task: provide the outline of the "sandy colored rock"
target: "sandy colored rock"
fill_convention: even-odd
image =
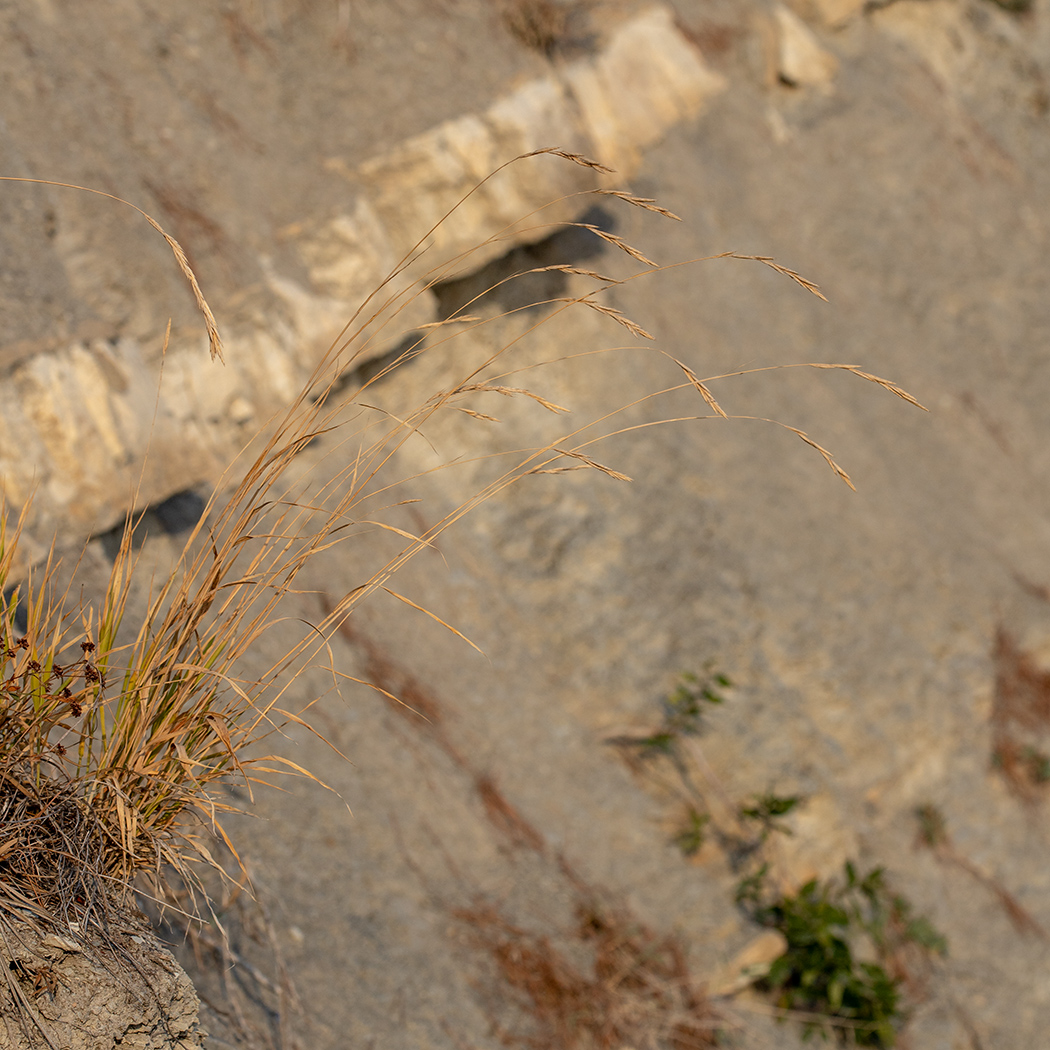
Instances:
[[[554,142],[571,151],[586,152],[589,142],[564,86],[554,77],[531,83],[496,104],[484,114],[465,116],[440,126],[361,166],[360,172],[376,210],[390,235],[396,259],[408,254],[422,238],[427,251],[411,269],[417,278],[430,269],[452,266],[454,270],[468,270],[504,253],[519,235],[539,239],[545,232],[544,222],[564,221],[574,211],[571,200],[535,215],[552,201],[573,195],[596,184],[594,173],[553,157],[541,156],[511,165],[472,193],[503,162]]]
[[[795,13],[781,4],[773,10],[778,33],[777,50],[777,71],[782,80],[791,85],[802,87],[826,87],[833,81],[838,69],[838,60],[820,44],[813,32]]]
[[[899,1],[873,13],[873,23],[886,33],[905,43],[919,54],[938,78],[946,87],[955,88],[966,79],[979,54],[979,36],[967,14],[967,5],[956,0],[897,0]]]
[[[470,271],[505,253],[511,244],[541,239],[558,222],[574,217],[580,193],[606,183],[621,184],[638,169],[642,150],[659,140],[671,126],[696,114],[704,102],[725,88],[725,80],[706,66],[701,56],[674,26],[672,13],[663,6],[650,9],[620,25],[597,55],[572,62],[550,77],[529,82],[482,113],[453,120],[361,165],[359,171],[399,258],[425,236],[426,253],[411,271],[454,264],[456,270]],[[615,176],[604,181],[597,172],[547,155],[511,164],[492,179],[492,171],[509,159],[552,145],[587,156],[615,169]]]
[[[135,1050],[197,1050],[204,1045],[198,1018],[199,1002],[189,977],[144,922],[114,917],[111,943],[105,946],[92,941],[85,944],[53,931],[41,936],[28,928],[16,925],[5,929],[0,949],[0,962],[11,975],[0,987],[0,1046],[5,1050],[34,1050],[51,1045],[67,1050],[111,1050],[115,1047],[129,1047]]]
[[[851,19],[861,13],[865,6],[866,0],[815,0],[816,5],[823,20],[830,26],[837,27],[843,25]]]
[[[773,963],[784,954],[788,946],[786,938],[779,930],[768,929],[762,931],[741,950],[707,985],[709,993],[716,996],[726,996],[735,994],[765,976]]]
[[[791,895],[812,879],[824,880],[840,878],[845,864],[860,856],[860,844],[852,819],[842,812],[832,795],[823,793],[809,798],[783,820],[784,833],[777,833],[770,845],[775,858],[771,876],[777,880],[782,892]]]
[[[695,115],[703,104],[727,88],[725,78],[709,68],[675,26],[672,11],[659,5],[621,26],[601,54],[592,60],[575,63],[563,74],[580,108],[595,157],[628,178],[640,163],[640,151],[659,140],[672,125]]]
[[[834,28],[840,28],[864,11],[867,0],[792,0],[789,6],[804,18],[816,20],[825,25]]]

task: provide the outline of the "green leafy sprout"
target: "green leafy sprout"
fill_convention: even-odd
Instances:
[[[739,815],[742,821],[750,821],[758,823],[761,829],[757,846],[763,845],[771,833],[778,832],[789,836],[793,834],[791,830],[779,822],[781,818],[787,815],[806,800],[801,796],[780,796],[769,793],[758,797],[750,804],[739,807]]]
[[[726,701],[722,691],[732,687],[732,682],[727,676],[719,672],[712,672],[702,677],[694,672],[682,672],[674,689],[661,702],[663,717],[660,727],[653,733],[634,742],[645,752],[669,755],[673,754],[680,739],[685,736],[698,736],[704,731],[704,716],[708,705],[720,705]]]
[[[684,823],[680,830],[675,834],[672,841],[681,851],[684,856],[689,857],[695,856],[703,846],[706,836],[706,827],[711,818],[709,814],[705,813],[694,806],[690,806]]]
[[[882,962],[908,942],[929,952],[945,954],[946,941],[925,917],[914,916],[910,905],[903,897],[889,893],[881,867],[860,877],[852,863],[845,864],[843,881],[811,879],[795,895],[782,895],[769,901],[764,888],[768,865],[742,880],[737,889],[737,900],[759,924],[779,930],[787,940],[788,950],[774,963],[759,987],[772,993],[779,1008],[826,1016],[827,1022],[806,1020],[805,1035],[837,1033],[841,1043],[890,1049],[896,1044],[896,1032],[902,1018],[900,979],[889,974],[882,963],[857,958],[856,943],[866,934]]]

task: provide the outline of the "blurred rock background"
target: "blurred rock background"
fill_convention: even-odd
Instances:
[[[716,668],[734,682],[691,755],[700,800],[715,822],[757,795],[801,796],[779,863],[796,882],[873,865],[948,937],[949,955],[913,972],[902,1046],[975,1050],[1040,1045],[1050,1016],[1046,657],[1050,636],[1050,308],[1046,294],[1050,232],[1050,5],[966,0],[767,3],[676,0],[663,22],[696,60],[695,89],[649,138],[608,138],[632,169],[628,187],[681,215],[682,224],[603,203],[599,221],[664,265],[728,250],[771,257],[821,285],[827,304],[760,264],[725,259],[681,267],[612,290],[609,299],[701,377],[800,361],[843,361],[898,382],[931,409],[927,415],[854,376],[795,369],[717,381],[710,388],[729,414],[775,418],[811,434],[850,472],[853,493],[794,435],[764,423],[717,419],[645,430],[607,443],[598,458],[635,478],[629,487],[592,471],[534,479],[478,510],[405,571],[397,588],[468,635],[485,657],[394,600],[373,602],[334,643],[335,667],[405,697],[424,721],[355,686],[317,706],[317,725],[352,763],[303,732],[288,737],[288,754],[332,785],[347,804],[306,785],[257,797],[256,814],[231,826],[257,884],[259,906],[227,911],[236,949],[265,981],[210,963],[206,946],[181,953],[206,1000],[214,1046],[248,1039],[290,1046],[465,1047],[556,1045],[524,965],[510,969],[493,946],[542,970],[540,943],[585,975],[600,944],[579,917],[600,907],[634,937],[678,935],[692,979],[712,982],[761,933],[733,903],[741,869],[715,834],[690,858],[674,843],[686,805],[673,779],[633,768],[608,738],[651,731],[680,672]],[[162,243],[131,211],[69,190],[7,183],[0,194],[3,317],[0,450],[9,499],[19,502],[35,476],[43,497],[36,542],[58,526],[74,548],[122,518],[137,468],[131,436],[149,431],[163,330],[173,318],[171,418],[156,425],[147,503],[216,481],[215,463],[274,408],[368,277],[398,245],[397,207],[382,196],[415,148],[472,116],[491,130],[499,104],[592,70],[641,8],[627,3],[567,4],[551,38],[531,32],[519,6],[458,0],[332,3],[240,0],[223,6],[111,3],[102,9],[28,0],[4,9],[2,173],[86,184],[134,200],[184,242],[229,342],[227,372],[210,373],[192,300]],[[544,414],[508,406],[499,426],[465,418],[427,431],[433,448],[464,466],[420,480],[401,527],[433,524],[486,480],[481,455],[557,434]],[[536,389],[583,419],[681,379],[664,358],[629,351],[542,372]],[[749,990],[717,1002],[726,1046],[791,1047],[800,1029],[771,1019],[768,998]],[[377,538],[312,568],[314,592],[289,600],[289,614],[312,620],[389,548]],[[525,362],[625,342],[621,328],[587,312],[522,341]],[[563,238],[482,263],[495,268],[587,258],[586,267],[622,275],[629,260],[609,245]],[[386,408],[417,404],[440,386],[451,364],[427,354],[376,388]],[[536,107],[575,143],[526,121],[512,144],[601,150],[597,124]],[[664,973],[666,1001],[630,1000],[638,1025],[609,1046],[663,1036],[685,993]],[[406,477],[434,464],[430,446],[409,443],[390,469]],[[154,527],[143,557],[161,571],[179,539]],[[949,839],[924,849],[919,808],[942,817]],[[517,338],[536,312],[491,324],[490,339]],[[320,669],[295,684],[304,702],[333,688]],[[663,406],[673,416],[707,412],[692,389]],[[320,485],[331,449],[322,442],[301,457]],[[468,336],[450,350],[462,364],[488,346]],[[94,538],[86,562],[105,571],[105,539]],[[437,295],[411,326],[445,309]],[[651,89],[641,71],[617,88]]]

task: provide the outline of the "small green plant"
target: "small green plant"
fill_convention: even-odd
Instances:
[[[605,743],[624,748],[637,758],[648,759],[662,756],[670,759],[684,779],[688,780],[679,747],[683,737],[699,736],[704,730],[704,714],[708,705],[719,705],[726,701],[721,691],[731,687],[731,680],[721,672],[709,671],[703,677],[693,672],[682,672],[674,689],[660,701],[662,717],[659,725],[650,732],[626,734],[607,738]]]
[[[803,796],[779,796],[770,793],[756,797],[752,804],[740,806],[739,813],[741,820],[757,822],[761,827],[759,844],[764,843],[771,833],[778,832],[791,836],[791,830],[777,822],[791,812],[804,801]]]
[[[1029,781],[1036,785],[1042,785],[1050,781],[1050,757],[1040,749],[1030,746],[1026,746],[1021,749],[1020,760]],[[993,758],[999,758],[998,752]]]
[[[669,730],[684,735],[696,735],[701,732],[705,705],[721,705],[726,700],[719,690],[730,688],[732,681],[722,673],[712,672],[702,678],[693,672],[682,672],[675,688],[664,701],[665,723]]]
[[[930,849],[936,849],[947,844],[948,840],[946,821],[944,816],[938,807],[931,803],[925,803],[916,808],[915,815],[918,822],[918,840],[920,845]]]
[[[897,950],[902,942],[914,943],[943,956],[947,951],[947,941],[924,916],[913,917],[911,904],[903,896],[892,894],[887,886],[883,867],[875,867],[863,879],[859,878],[852,862],[847,862],[844,867],[846,881],[845,892],[854,896],[849,909],[854,919],[872,938],[881,955],[886,956]]]
[[[805,1034],[837,1032],[840,1040],[862,1046],[889,1048],[896,1044],[896,1029],[902,1019],[900,977],[889,974],[884,963],[895,957],[906,943],[940,954],[946,952],[946,941],[924,917],[914,916],[910,905],[903,897],[889,893],[881,867],[860,878],[851,862],[846,864],[843,882],[811,880],[796,893],[768,900],[765,885],[768,865],[740,881],[736,898],[758,923],[780,930],[788,942],[788,949],[773,965],[759,986],[773,993],[780,1008],[822,1015],[827,1021],[806,1020]],[[857,957],[857,944],[866,936],[879,961]]]
[[[742,878],[738,883],[735,894],[736,903],[752,910],[760,907],[766,877],[769,871],[769,865],[766,861],[755,872]]]
[[[617,743],[632,743],[644,752],[668,755],[674,755],[681,736],[699,736],[704,728],[703,720],[707,705],[720,705],[726,700],[720,691],[732,687],[731,680],[720,672],[711,672],[702,677],[693,672],[682,672],[674,689],[661,701],[662,719],[660,726],[651,734],[637,738],[617,738]]]
[[[757,820],[765,824],[771,824],[778,818],[786,815],[798,806],[803,800],[801,796],[779,796],[772,794],[758,796],[752,806],[741,806],[740,813],[742,818]]]
[[[703,846],[706,835],[706,827],[710,821],[710,815],[701,811],[694,806],[690,806],[685,820],[682,826],[672,839],[673,843],[680,849],[684,856],[691,857],[697,854]]]

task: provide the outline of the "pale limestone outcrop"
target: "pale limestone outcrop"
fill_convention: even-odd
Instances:
[[[638,167],[643,149],[660,139],[672,125],[695,114],[704,101],[725,88],[724,78],[709,69],[675,26],[670,10],[658,6],[623,24],[594,58],[578,61],[543,79],[531,81],[484,112],[446,123],[361,166],[358,172],[399,256],[412,250],[423,236],[426,250],[413,268],[416,273],[450,265],[474,268],[504,253],[511,244],[537,240],[549,233],[551,225],[574,218],[583,208],[578,195],[608,182],[598,172],[543,155],[514,163],[474,190],[501,164],[514,157],[552,146],[586,155],[617,170],[613,182],[630,176]]]
[[[779,4],[774,11],[778,35],[777,64],[777,73],[786,83],[800,87],[828,87],[838,71],[838,60],[820,44],[813,32],[795,13]]]
[[[578,105],[597,159],[622,171],[634,171],[640,160],[640,150],[654,143],[675,123],[694,114],[702,103],[725,88],[725,80],[699,61],[695,51],[678,31],[667,8],[656,8],[625,25],[596,59],[570,67],[565,74]]]
[[[214,482],[251,433],[294,397],[351,318],[359,338],[343,352],[344,367],[395,346],[405,332],[433,319],[433,298],[425,293],[426,275],[475,268],[520,244],[540,239],[587,208],[579,194],[632,173],[643,151],[678,121],[690,116],[725,84],[677,30],[670,10],[657,6],[620,25],[598,54],[528,82],[480,113],[448,121],[356,167],[334,162],[354,183],[358,193],[348,211],[315,230],[305,221],[295,240],[309,283],[262,263],[271,297],[269,311],[224,329],[226,365],[211,362],[204,338],[178,337],[161,355],[131,338],[82,342],[29,359],[12,370],[0,387],[0,473],[8,506],[18,507],[32,494],[34,507],[22,552],[37,558],[56,533],[61,542],[75,541],[116,524],[131,505],[146,506],[194,483]],[[620,170],[615,178],[549,155],[514,163],[476,189],[496,168],[521,154],[549,147],[585,154]],[[399,275],[382,284],[422,238],[422,250]]]
[[[1011,60],[1021,68],[1032,63],[1023,59],[1025,35],[1015,19],[991,4],[975,4],[966,0],[898,0],[893,5],[872,11],[872,21],[877,28],[901,42],[920,57],[944,88],[953,93],[965,94],[979,84],[986,90],[988,83],[1001,79],[990,56],[1003,47],[1015,53]]]

